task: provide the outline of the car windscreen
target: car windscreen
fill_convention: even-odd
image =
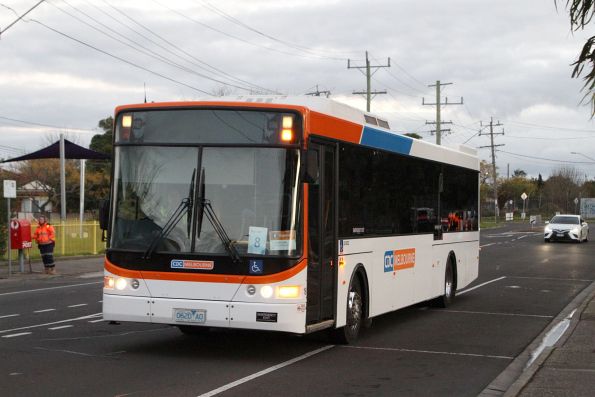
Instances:
[[[570,216],[557,216],[553,217],[550,223],[555,224],[580,224],[579,219],[578,217]]]

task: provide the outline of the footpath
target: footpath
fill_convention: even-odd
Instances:
[[[103,273],[104,255],[96,255],[98,256],[59,257],[55,257],[56,269],[56,275],[48,275],[44,274],[43,264],[40,260],[31,262],[31,272],[29,266],[27,259],[24,264],[24,272],[20,273],[20,266],[18,260],[12,260],[12,271],[9,279],[9,269],[7,260],[0,262],[0,281],[53,278],[64,276],[77,276],[85,274],[101,276]]]

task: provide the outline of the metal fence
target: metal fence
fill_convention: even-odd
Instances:
[[[89,222],[72,222],[51,224],[55,230],[56,243],[54,251],[54,256],[94,255],[105,252],[105,242],[102,241],[102,232],[97,221]],[[32,249],[25,249],[25,255],[29,255],[30,259],[40,259],[40,254],[34,242]],[[18,250],[12,250],[11,258],[18,258]],[[37,225],[33,222],[32,227],[32,233]],[[1,259],[7,260],[6,252]]]

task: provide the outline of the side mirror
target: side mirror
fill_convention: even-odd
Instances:
[[[305,174],[304,179],[306,183],[317,184],[319,181],[319,152],[315,150],[307,150],[306,155]]]

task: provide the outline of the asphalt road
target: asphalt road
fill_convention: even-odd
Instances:
[[[146,324],[109,324],[101,320],[101,278],[62,277],[44,280],[32,280],[17,285],[10,281],[0,282],[0,395],[5,396],[196,396],[207,395],[234,396],[428,396],[433,395],[476,396],[525,349],[575,296],[595,279],[595,242],[584,244],[544,244],[538,228],[533,233],[525,227],[483,230],[479,280],[461,292],[449,309],[434,309],[420,305],[379,317],[353,346],[333,346],[321,335],[303,337],[272,333],[216,331],[204,336],[185,336],[174,327]]]

